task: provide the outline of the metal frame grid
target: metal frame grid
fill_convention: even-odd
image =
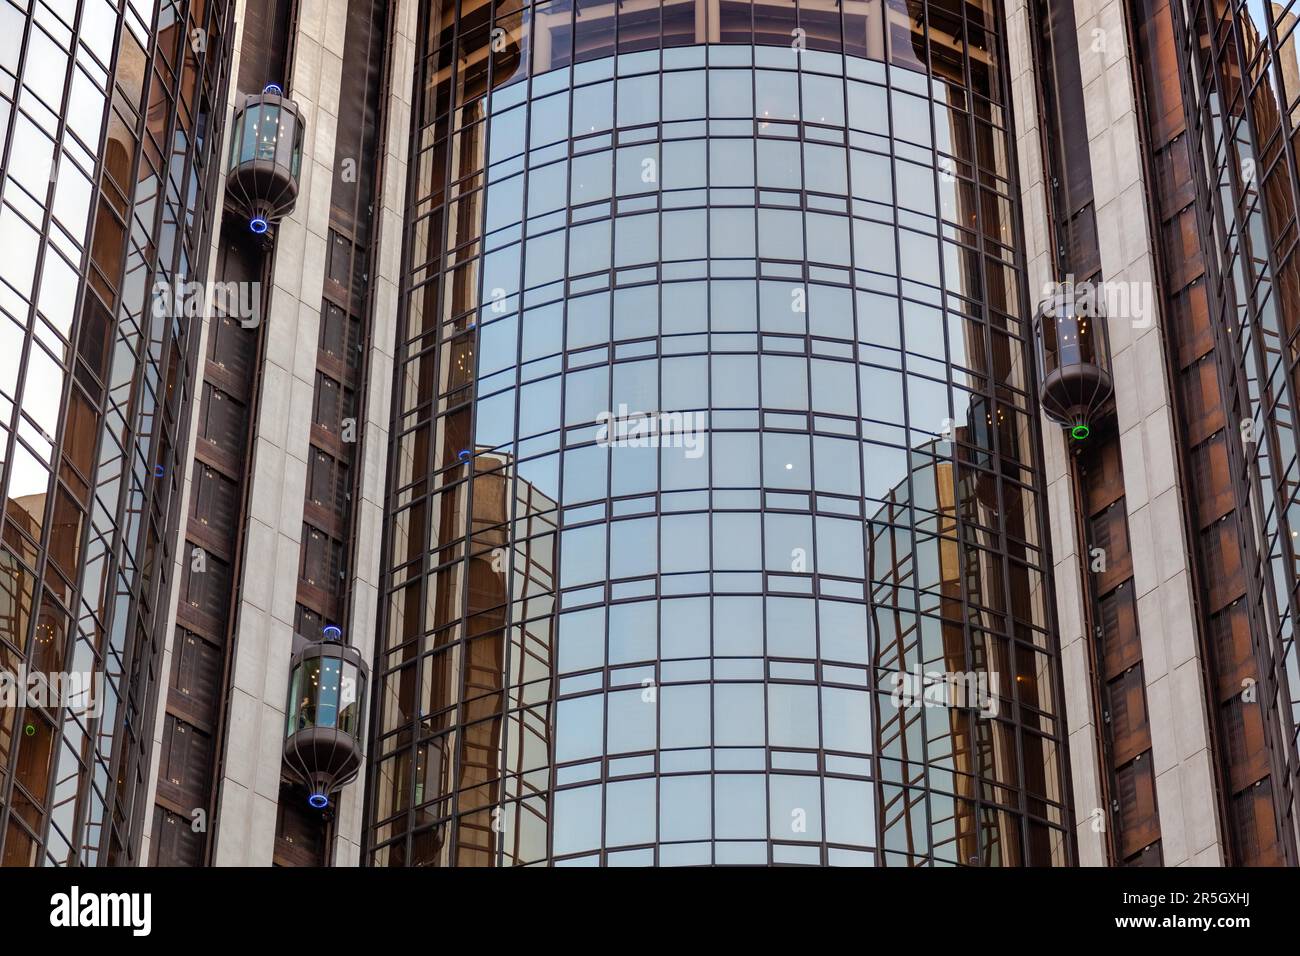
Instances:
[[[154,284],[203,279],[220,127],[233,7],[217,1],[38,0],[24,11],[6,0],[0,6],[3,34],[17,38],[17,61],[0,63],[0,121],[6,125],[2,211],[6,260],[0,267],[0,324],[7,354],[19,354],[17,382],[0,375],[0,433],[6,520],[0,554],[8,627],[0,646],[8,670],[99,672],[104,678],[103,715],[84,720],[67,708],[6,708],[0,715],[0,834],[6,864],[131,864],[139,844],[171,564],[191,395],[199,330],[183,317],[156,314]],[[44,488],[18,488],[19,467],[30,480],[38,467],[47,476]],[[26,511],[37,494],[45,500],[37,513]],[[19,315],[19,341],[10,342]],[[17,110],[7,98],[17,88]]]
[[[1000,101],[988,102],[973,92],[971,55],[961,55],[960,87],[929,80],[917,68],[912,44],[892,43],[896,63],[890,65],[823,51],[801,53],[749,44],[673,47],[661,34],[630,40],[632,53],[547,71],[523,81],[508,46],[502,59],[511,75],[499,77],[475,66],[490,35],[486,4],[442,18],[443,32],[434,29],[429,8],[420,32],[427,39],[419,54],[421,97],[414,133],[401,338],[390,465],[390,515],[384,544],[385,582],[371,727],[373,743],[366,816],[371,863],[834,862],[867,858],[884,864],[1068,862],[1071,858],[1060,734],[1050,702],[1059,699],[1028,322],[1019,318],[1025,293],[1010,142],[1001,130],[957,109],[951,115],[965,142],[942,161],[920,144],[908,145],[905,98],[920,93],[925,141],[934,143],[936,134],[932,95],[974,106],[976,115],[1004,118],[1004,81],[994,65],[986,86]],[[848,438],[850,445],[897,434],[893,454],[918,458],[899,471],[898,483],[872,505],[865,497],[866,459],[857,454],[857,492],[839,501],[810,480],[806,489],[784,489],[755,476],[752,492],[713,487],[639,489],[634,482],[603,493],[596,504],[573,499],[554,520],[562,542],[559,566],[541,567],[540,577],[557,575],[562,579],[548,599],[558,604],[538,620],[548,626],[577,612],[599,610],[602,616],[642,602],[666,605],[680,595],[697,595],[711,605],[714,628],[720,623],[717,609],[734,597],[761,605],[801,595],[833,601],[852,594],[849,607],[889,612],[957,629],[961,659],[973,663],[985,653],[1017,673],[1006,690],[1012,718],[1001,733],[1010,743],[999,750],[987,738],[966,760],[996,752],[1005,766],[969,790],[954,771],[956,758],[928,750],[960,725],[969,740],[977,739],[973,716],[924,713],[915,724],[930,731],[900,746],[912,761],[882,755],[872,743],[860,755],[870,767],[859,773],[876,793],[855,806],[874,821],[864,842],[835,846],[841,842],[822,834],[811,840],[785,840],[764,825],[762,836],[732,842],[717,829],[744,806],[723,800],[709,813],[708,837],[677,845],[662,835],[657,800],[652,836],[631,843],[598,839],[595,847],[573,848],[548,820],[563,815],[561,802],[596,782],[602,789],[591,814],[621,813],[628,801],[610,790],[632,795],[640,783],[672,779],[668,759],[688,759],[656,743],[643,750],[612,752],[604,739],[595,758],[553,755],[569,725],[560,708],[609,695],[639,693],[645,679],[662,692],[672,687],[661,642],[673,633],[661,630],[653,656],[626,669],[611,663],[610,651],[621,634],[612,626],[603,630],[603,656],[597,669],[564,677],[549,673],[543,680],[504,687],[501,678],[516,677],[511,655],[521,647],[504,636],[521,633],[515,616],[526,605],[502,584],[475,594],[474,565],[489,565],[494,538],[476,530],[474,519],[490,520],[511,543],[519,541],[518,522],[540,520],[537,514],[490,515],[478,508],[487,488],[479,463],[486,457],[478,441],[468,439],[471,413],[476,434],[485,434],[484,402],[494,387],[484,363],[494,285],[477,272],[493,268],[492,255],[517,240],[522,244],[524,223],[487,226],[491,201],[483,202],[484,177],[500,192],[530,158],[533,169],[555,160],[564,166],[607,148],[658,149],[677,143],[676,130],[692,130],[706,152],[733,136],[750,142],[756,167],[766,128],[777,122],[748,113],[681,120],[658,118],[639,130],[614,123],[622,90],[649,78],[666,108],[675,98],[663,94],[665,84],[694,74],[711,83],[714,77],[742,74],[751,106],[760,96],[760,76],[802,66],[790,75],[796,91],[805,85],[799,76],[823,78],[845,95],[851,91],[891,100],[892,130],[825,128],[797,111],[789,134],[793,140],[879,150],[890,160],[889,197],[896,195],[900,162],[928,155],[932,218],[928,227],[935,243],[940,236],[970,237],[971,247],[951,243],[953,259],[935,258],[935,286],[870,276],[871,258],[848,239],[849,258],[823,265],[807,260],[808,222],[823,211],[839,209],[847,223],[866,223],[873,215],[892,229],[894,262],[903,262],[908,225],[921,225],[925,214],[885,204],[868,211],[869,196],[858,196],[846,170],[843,192],[809,190],[803,177],[809,172],[806,151],[800,155],[800,182],[784,206],[775,188],[726,181],[728,166],[716,170],[725,177],[687,188],[678,196],[664,188],[597,199],[553,213],[544,207],[529,219],[530,237],[553,228],[572,260],[593,249],[580,235],[610,226],[601,266],[596,273],[575,276],[571,266],[551,295],[559,307],[608,290],[612,298],[627,289],[671,290],[676,282],[737,279],[870,291],[888,287],[886,297],[901,308],[895,336],[915,337],[912,350],[899,352],[878,370],[895,374],[903,413],[896,432],[858,416],[877,398],[874,391],[840,421],[809,404],[808,385],[799,401],[786,396],[757,399],[778,364],[766,359],[803,355],[809,361],[871,361],[861,325],[874,313],[854,307],[852,342],[808,330],[785,336],[778,329],[753,327],[752,345],[728,352],[728,334],[721,327],[666,333],[656,310],[653,330],[618,343],[616,332],[603,341],[569,344],[572,324],[557,345],[558,353],[530,365],[521,359],[530,345],[529,321],[516,321],[531,308],[541,321],[541,296],[535,290],[505,294],[506,315],[492,324],[516,322],[505,395],[519,392],[511,402],[512,424],[540,407],[525,391],[552,373],[561,413],[550,435],[521,434],[515,424],[500,460],[507,481],[526,467],[535,475],[538,455],[577,454],[595,437],[586,417],[569,420],[582,373],[607,368],[603,394],[612,409],[619,403],[615,389],[619,367],[651,356],[666,360],[697,353],[707,364],[728,355],[754,359],[755,399],[746,413],[717,389],[731,388],[736,376],[709,376],[710,429],[714,435],[727,434],[727,422],[765,443],[783,435],[815,441]],[[847,517],[861,522],[861,560],[875,559],[869,532],[873,508],[892,500],[908,502],[906,523],[889,525],[908,545],[870,586],[877,595],[904,591],[897,581],[918,575],[916,560],[930,554],[937,561],[942,546],[954,560],[944,579],[956,590],[946,598],[936,590],[913,590],[902,608],[869,598],[865,573],[786,574],[769,566],[731,575],[721,551],[730,535],[718,529],[731,520],[729,506],[750,514],[760,534],[771,538],[779,520],[808,520],[807,544],[820,559],[835,536],[833,523]],[[615,222],[649,209],[665,215],[700,206],[707,196],[709,210],[701,210],[703,243],[730,242],[730,230],[718,231],[718,209],[742,209],[757,217],[769,209],[801,209],[800,255],[782,262],[754,251],[735,260],[716,255],[697,266],[679,262],[667,244],[652,262],[619,265]],[[567,138],[574,102],[566,102],[559,134],[516,155],[493,153],[493,135],[509,135],[501,123],[511,108],[545,114],[544,96],[576,99],[608,82],[611,88],[607,134],[603,127],[582,137]],[[664,519],[693,509],[713,530],[705,574],[666,572],[657,562],[650,566],[626,568],[628,556],[644,548],[663,554],[674,534],[665,534],[658,526],[645,544],[629,548],[617,532],[647,513]],[[764,757],[747,773],[769,782],[790,770],[799,779],[836,780],[834,762],[847,756],[827,753],[824,703],[818,709],[817,742],[792,749],[770,739],[756,745]],[[770,629],[752,681],[764,698],[777,686],[830,691],[847,671],[844,664],[813,655],[810,674],[787,682],[774,678],[773,670],[802,662],[774,660]],[[954,502],[925,516],[911,504],[919,488],[911,476],[918,469],[952,468]],[[987,28],[1001,21],[991,4],[985,25],[959,19],[946,25],[947,36],[958,35],[960,51],[978,50],[996,64],[1002,39]],[[547,758],[521,774],[505,773],[523,719],[535,720]],[[480,719],[489,739],[504,740],[498,764],[490,768],[472,764],[458,740]],[[564,573],[582,559],[582,535],[599,534],[603,572],[565,587]],[[849,681],[844,688],[863,687],[879,728],[882,684],[889,671],[880,657],[863,660],[861,686]],[[429,103],[438,96],[434,75],[447,64],[470,63],[473,76],[463,76],[454,102]],[[996,310],[990,300],[963,302],[956,294],[957,271],[965,281],[983,285],[991,276],[1010,314]],[[908,422],[928,380],[943,391],[947,419]],[[716,779],[748,757],[714,740],[704,776]],[[546,842],[522,858],[515,853],[526,812],[541,823]],[[706,690],[732,687],[725,654],[704,658]],[[476,659],[490,661],[500,671],[474,694],[465,684],[451,690],[450,682],[465,680]],[[970,419],[956,425],[948,389],[971,381]],[[926,302],[950,308],[952,324],[941,321],[936,337],[922,333]],[[467,785],[434,786],[437,793],[424,793],[419,774],[449,768],[451,777]],[[447,200],[422,195],[421,178],[435,160]],[[980,357],[958,372],[942,358],[978,341]],[[944,195],[936,172],[951,174],[952,217],[939,226]],[[946,444],[945,457],[917,457],[915,442]],[[557,469],[552,500],[564,503],[571,475]],[[883,808],[901,798],[905,811],[886,829]],[[521,181],[517,201],[525,209],[535,195],[531,177]],[[435,512],[456,525],[434,545]],[[527,257],[519,257],[513,288],[526,289]],[[527,123],[527,137],[552,135],[549,121]],[[909,639],[901,642],[900,663],[921,662]],[[1033,747],[1043,779],[1026,778],[1026,761]],[[472,268],[474,294],[467,295],[456,270]],[[826,5],[770,4],[798,15]],[[525,577],[507,554],[506,584]],[[506,833],[484,856],[482,833]],[[527,478],[512,479],[528,498],[538,489]],[[441,677],[447,697],[434,701],[433,684]],[[902,320],[901,302],[913,295],[909,321]],[[962,838],[975,852],[968,858],[957,857]],[[959,833],[957,817],[981,822]],[[662,322],[684,317],[664,306]],[[937,20],[947,11],[938,4],[928,12]],[[459,165],[467,156],[481,158],[466,170]],[[493,85],[491,114],[482,95]],[[662,372],[656,371],[656,395],[663,391]],[[459,358],[465,364],[457,377],[450,367]],[[504,496],[513,509],[522,492]],[[1002,188],[1002,193],[980,188],[977,181]],[[518,48],[528,49],[515,23]],[[940,522],[951,528],[950,536],[937,532]],[[921,601],[941,614],[925,615]]]

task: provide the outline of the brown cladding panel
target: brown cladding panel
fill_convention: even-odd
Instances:
[[[1177,329],[1176,342],[1178,365],[1181,370],[1214,350],[1214,335],[1210,320],[1205,281],[1202,276],[1180,290],[1170,293],[1165,308],[1165,320],[1167,325]]]
[[[1083,493],[1087,512],[1093,514],[1114,503],[1124,496],[1124,477],[1119,442],[1113,440],[1091,445],[1080,458],[1084,477]]]
[[[1205,582],[1207,609],[1211,614],[1246,595],[1246,581],[1238,537],[1237,523],[1228,515],[1200,531],[1199,552],[1207,567],[1214,569],[1214,576]]]
[[[165,717],[158,780],[159,798],[165,798],[178,807],[186,811],[207,806],[207,794],[211,785],[212,759],[212,744],[210,735],[168,713]]]
[[[1100,648],[1105,679],[1112,679],[1141,661],[1142,652],[1140,637],[1138,630],[1136,609],[1133,598],[1134,589],[1131,581],[1121,585],[1098,601],[1098,624],[1101,629]]]
[[[1264,779],[1232,797],[1230,806],[1236,849],[1242,865],[1277,866],[1285,863],[1274,817],[1271,779]]]
[[[226,381],[236,387],[233,383],[251,383],[253,375],[257,344],[256,333],[240,324],[239,319],[225,316],[217,316],[210,322],[208,362],[228,374]],[[232,393],[238,398],[247,399],[247,394]]]
[[[204,724],[210,721],[219,703],[224,655],[221,648],[183,628],[178,628],[173,645],[171,683],[168,700],[169,709],[193,723]],[[215,728],[208,727],[209,733]]]
[[[1132,560],[1128,535],[1127,515],[1123,500],[1111,505],[1101,512],[1093,516],[1089,524],[1089,551],[1100,549],[1104,553],[1105,569],[1094,573],[1096,591],[1103,595],[1132,576]],[[1089,560],[1096,560],[1090,553]]]
[[[290,38],[291,16],[295,3],[291,0],[260,0],[260,2],[245,4],[243,8],[244,22],[238,90],[242,93],[260,92],[268,83],[286,84],[286,52]]]
[[[200,820],[193,818],[186,818],[171,811],[160,805],[154,805],[150,866],[173,866],[196,867],[203,865],[204,837],[203,832],[193,829]]]
[[[1192,449],[1189,456],[1192,497],[1195,503],[1197,527],[1204,527],[1214,522],[1228,513],[1236,506],[1232,487],[1227,444],[1227,431],[1220,431],[1206,441]]]
[[[1120,806],[1120,855],[1126,859],[1138,853],[1158,838],[1160,830],[1156,809],[1155,787],[1150,753],[1137,756],[1132,762],[1116,771],[1117,800]]]
[[[291,783],[281,782],[276,825],[276,838],[273,862],[275,866],[325,866],[325,829],[323,825],[321,812],[313,809],[307,804],[305,791]]]
[[[1182,95],[1170,8],[1167,0],[1145,0],[1135,5],[1138,10],[1138,40],[1142,55],[1135,59],[1143,77],[1150,139],[1157,145],[1166,143],[1185,128]]]
[[[1248,680],[1257,680],[1258,670],[1251,641],[1250,626],[1245,604],[1235,600],[1231,605],[1212,617],[1210,623],[1215,659],[1219,674],[1219,700],[1240,693]]]
[[[1230,769],[1229,784],[1234,792],[1238,792],[1256,783],[1269,773],[1268,758],[1261,709],[1257,700],[1246,700],[1246,693],[1239,692],[1227,698],[1220,706],[1220,716],[1229,752],[1228,756]]]
[[[1183,405],[1184,419],[1188,442],[1192,445],[1199,444],[1224,427],[1226,422],[1219,390],[1218,371],[1212,354],[1207,356],[1183,370],[1180,374],[1181,393],[1184,399]]]
[[[1142,666],[1138,665],[1132,667],[1108,682],[1104,689],[1103,704],[1106,720],[1113,744],[1113,760],[1117,766],[1126,763],[1151,746]]]

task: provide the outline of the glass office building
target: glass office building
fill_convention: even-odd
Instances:
[[[1185,416],[1182,439],[1195,498],[1192,560],[1198,573],[1212,708],[1210,728],[1221,755],[1217,781],[1228,859],[1237,865],[1296,865],[1300,660],[1293,633],[1300,600],[1300,487],[1295,412],[1300,375],[1300,267],[1293,238],[1299,201],[1296,148],[1300,119],[1300,59],[1296,51],[1297,4],[1210,0],[1182,5],[1145,0],[1132,6],[1141,60],[1140,86],[1150,106],[1143,143],[1162,229],[1161,251],[1179,373],[1175,386],[1184,398]],[[1259,684],[1257,695],[1241,693],[1250,681]]]
[[[1001,14],[995,2],[467,3],[421,3],[385,546],[369,773],[368,862],[379,865],[918,864],[1069,864],[1060,690],[1045,551],[1046,528]],[[980,702],[920,693],[945,679],[978,682]]]
[[[0,861],[7,865],[470,866],[670,865],[1145,866],[1297,863],[1296,447],[1297,4],[1211,0],[544,0],[0,0]],[[95,697],[13,695],[29,674],[88,679]],[[285,143],[280,165],[239,150],[235,131],[256,123],[259,139]]]
[[[0,710],[0,855],[5,865],[133,865],[146,806],[160,655],[173,584],[180,487],[184,476],[199,327],[174,314],[156,292],[202,276],[214,218],[213,185],[222,165],[213,143],[226,81],[233,5],[222,0],[3,0],[0,4],[0,494],[0,662],[9,694]],[[14,694],[25,675],[42,675],[43,691]]]

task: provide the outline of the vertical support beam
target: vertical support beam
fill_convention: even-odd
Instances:
[[[1081,538],[1073,491],[1069,452],[1060,429],[1049,422],[1044,428],[1044,456],[1058,628],[1076,835],[1081,866],[1102,866],[1107,860],[1105,834],[1094,827],[1095,809],[1104,809],[1095,742],[1100,730],[1091,687],[1093,678],[1082,593],[1079,586],[1085,565],[1077,545]],[[1005,10],[1018,165],[1024,221],[1025,251],[1030,292],[1036,294],[1054,280],[1048,205],[1038,108],[1038,80],[1035,70],[1027,0],[1009,0]]]
[[[1223,847],[1216,807],[1210,736],[1189,562],[1194,544],[1185,536],[1170,388],[1174,371],[1167,367],[1160,310],[1156,306],[1156,277],[1142,168],[1139,130],[1122,0],[1074,0],[1081,72],[1088,109],[1085,128],[1092,163],[1097,229],[1106,281],[1144,290],[1151,307],[1144,327],[1117,317],[1108,318],[1115,396],[1126,476],[1126,498],[1164,859],[1165,864],[1223,865]]]
[[[386,481],[402,253],[403,226],[406,213],[407,175],[414,78],[418,6],[415,0],[397,0],[389,53],[382,176],[376,202],[378,247],[372,279],[371,341],[366,355],[368,378],[361,432],[363,439],[352,587],[351,619],[348,624],[352,641],[367,661],[373,661],[380,636],[376,633],[382,568],[381,542],[386,510]],[[363,764],[357,782],[343,790],[338,800],[335,822],[335,866],[358,866],[364,825],[363,803],[366,769]],[[373,680],[366,700],[376,692]]]
[[[300,0],[289,94],[300,104],[307,124],[298,203],[294,213],[278,224],[261,394],[251,480],[244,572],[240,584],[234,666],[218,820],[217,865],[271,865],[274,849],[289,662],[292,650],[309,436],[312,419],[323,278],[325,267],[347,6],[347,0]]]

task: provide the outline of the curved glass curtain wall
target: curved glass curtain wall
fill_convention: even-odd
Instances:
[[[977,59],[989,93],[994,35],[950,45],[975,29],[958,14],[941,55],[960,87],[916,72],[928,54],[924,34],[900,48],[895,64],[809,49],[697,43],[668,24],[685,6],[661,3],[662,27],[640,51],[554,68],[562,31],[514,33],[492,68],[507,74],[487,98],[484,59],[467,54],[465,73],[439,72],[450,47],[425,51],[399,373],[391,471],[385,626],[378,668],[369,806],[371,861],[380,865],[797,863],[988,864],[1066,862],[1054,644],[1048,628],[1033,418],[1002,107],[971,92],[968,73]],[[895,707],[892,674],[985,671],[992,719],[948,707]],[[601,413],[690,413],[702,427],[682,447],[610,447],[598,441]],[[861,4],[876,39],[862,50],[883,59],[887,48],[878,5]],[[522,80],[529,45],[550,50],[546,71]],[[491,36],[463,17],[456,36]]]

